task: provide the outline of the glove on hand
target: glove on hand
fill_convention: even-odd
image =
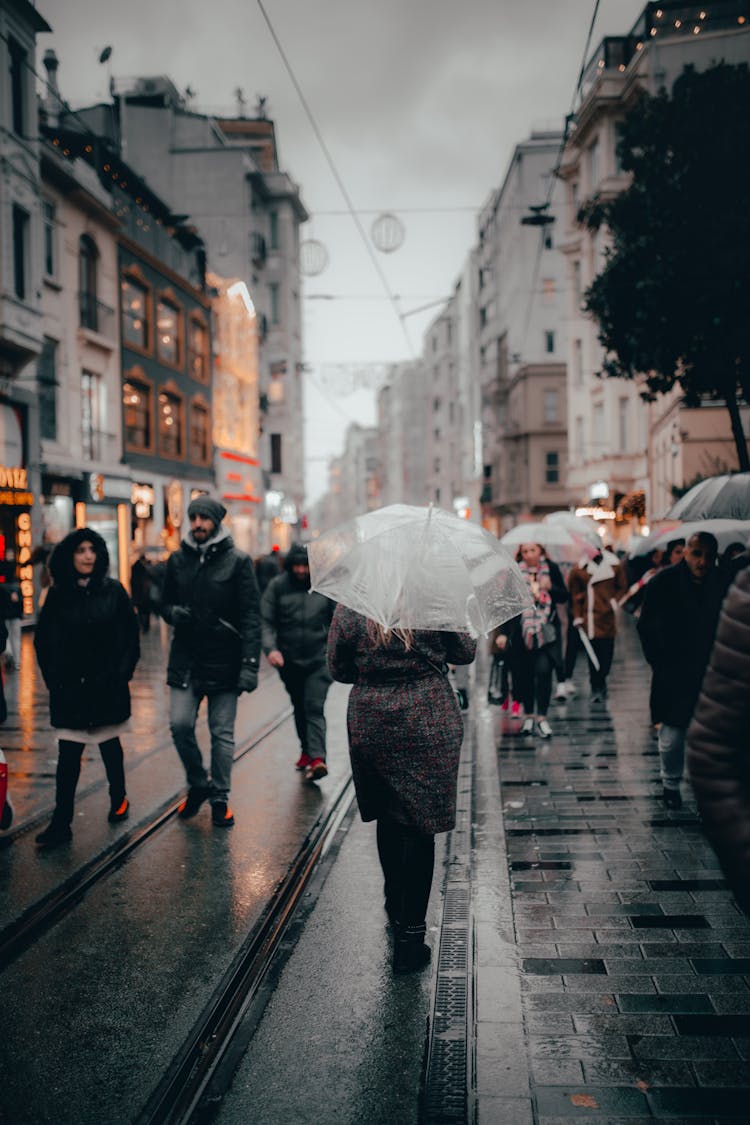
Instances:
[[[181,606],[174,606],[172,609],[172,621],[175,626],[180,625],[189,625],[192,621],[192,613],[189,608]]]
[[[256,690],[258,682],[258,671],[256,667],[245,666],[241,669],[238,681],[238,693],[246,692],[250,693]]]

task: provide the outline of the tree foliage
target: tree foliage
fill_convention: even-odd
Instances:
[[[750,402],[750,70],[747,65],[721,64],[701,72],[686,67],[670,93],[642,94],[623,122],[618,149],[622,169],[631,175],[630,186],[612,199],[593,198],[582,208],[578,219],[592,231],[605,225],[612,239],[602,270],[585,293],[584,308],[595,317],[606,354],[602,369],[607,376],[633,378],[643,374],[651,396],[681,385],[687,405],[699,405],[704,398],[723,399],[729,408],[741,467],[750,467],[739,415],[738,395]]]

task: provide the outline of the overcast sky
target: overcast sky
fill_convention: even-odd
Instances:
[[[380,212],[394,211],[406,227],[405,242],[398,252],[376,257],[403,312],[449,295],[475,237],[477,211],[503,177],[514,146],[536,127],[559,127],[570,108],[595,0],[304,0],[263,0],[263,5],[366,231]],[[54,31],[38,38],[40,70],[43,51],[53,45],[59,57],[61,94],[73,107],[107,98],[109,68],[114,77],[167,74],[181,90],[191,86],[196,110],[236,111],[235,90],[241,87],[250,113],[260,94],[267,98],[267,114],[275,121],[281,165],[299,185],[311,218],[302,236],[324,242],[331,259],[325,273],[305,281],[304,325],[306,357],[311,366],[306,407],[308,491],[312,499],[324,489],[326,457],[340,452],[346,421],[373,421],[372,393],[349,394],[324,379],[323,363],[397,361],[421,352],[422,334],[437,308],[406,318],[408,339],[350,216],[343,199],[269,31],[258,0],[97,0],[37,0],[37,7]],[[640,0],[600,0],[591,49],[607,34],[627,33],[644,5]],[[113,48],[110,64],[98,64],[99,53],[106,44]]]

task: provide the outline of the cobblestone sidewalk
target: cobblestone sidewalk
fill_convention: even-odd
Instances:
[[[750,922],[735,906],[711,850],[704,839],[688,783],[683,786],[684,808],[667,813],[659,799],[658,757],[648,718],[649,675],[629,620],[618,639],[607,704],[591,704],[586,679],[578,679],[579,695],[565,704],[552,704],[550,720],[555,736],[547,743],[518,734],[519,723],[496,711],[498,759],[511,875],[516,938],[522,970],[522,1004],[537,1120],[541,1125],[581,1121],[637,1123],[658,1120],[697,1123],[750,1121]]]

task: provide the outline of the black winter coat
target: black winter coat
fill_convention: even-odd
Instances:
[[[93,577],[85,587],[73,582],[53,585],[39,614],[35,631],[35,649],[44,680],[50,694],[51,726],[87,730],[126,721],[131,714],[129,684],[140,654],[138,624],[130,599],[120,582],[108,577]]]
[[[168,664],[167,681],[170,686],[184,688],[190,685],[199,693],[238,690],[238,681],[242,667],[258,669],[261,635],[258,588],[252,561],[248,555],[235,548],[231,536],[225,535],[208,544],[202,554],[186,540],[168,560],[160,612],[166,622],[175,626]],[[181,621],[180,608],[189,610],[189,620]]]
[[[701,584],[694,582],[686,563],[682,561],[656,575],[648,584],[637,628],[645,656],[653,671],[650,701],[652,722],[687,729],[696,704],[714,640],[724,588],[718,570],[714,569]]]
[[[724,603],[713,650],[693,719],[688,731],[687,764],[704,826],[737,899],[746,913],[750,914],[750,568],[739,574]]]
[[[303,667],[312,667],[327,662],[327,638],[336,604],[325,596],[315,591],[310,591],[294,579],[288,572],[273,579],[266,588],[261,601],[261,608],[263,627],[263,649],[266,654],[275,649],[281,652],[285,661]]]

